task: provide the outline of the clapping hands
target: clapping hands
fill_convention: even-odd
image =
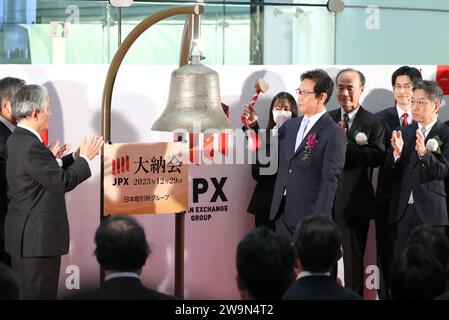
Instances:
[[[94,137],[85,138],[80,145],[79,149],[76,151],[75,155],[76,157],[80,156],[84,156],[91,160],[96,157],[99,153],[104,143],[104,140],[102,136],[92,136]]]
[[[51,142],[48,147],[49,149],[55,157],[60,158],[65,157],[63,156],[67,155],[71,148],[71,144],[64,144],[62,147],[61,145],[59,141],[60,140],[55,140]]]

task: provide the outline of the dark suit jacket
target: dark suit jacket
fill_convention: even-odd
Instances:
[[[269,217],[271,205],[274,189],[276,178],[277,167],[273,170],[274,174],[261,174],[261,168],[266,168],[270,166],[270,163],[266,164],[261,164],[259,161],[261,151],[265,153],[262,157],[266,158],[270,156],[270,146],[269,141],[266,141],[266,136],[264,132],[261,136],[262,141],[265,142],[265,149],[258,149],[256,155],[256,163],[251,166],[252,171],[251,172],[253,177],[257,182],[248,207],[247,212],[260,216]],[[257,121],[253,129],[257,132],[259,128]]]
[[[449,300],[449,292],[445,292],[445,293],[435,298],[434,300]]]
[[[388,153],[391,148],[391,143],[392,131],[400,127],[400,123],[396,107],[395,106],[386,109],[375,114],[381,119],[381,120],[384,125],[385,129],[384,145],[387,152]],[[389,204],[391,196],[393,179],[392,180],[390,175],[386,174],[383,163],[379,169],[376,192],[376,202],[383,208],[387,208]]]
[[[170,300],[177,299],[173,296],[164,294],[154,290],[147,288],[141,284],[141,282],[138,278],[128,277],[117,277],[104,282],[103,287],[94,290],[83,292],[66,299],[71,300]]]
[[[260,172],[261,168],[266,167],[268,165],[263,165],[258,162],[252,165],[252,176],[257,182],[247,210],[247,212],[260,216],[269,217],[271,205],[274,189],[276,178],[276,173],[269,175],[261,175]],[[269,150],[270,146],[268,144],[266,150]]]
[[[314,214],[324,214],[330,216],[335,197],[335,193],[339,176],[343,168],[346,149],[346,139],[342,131],[326,112],[310,130],[296,151],[294,150],[296,138],[303,117],[294,118],[287,121],[279,130],[279,165],[270,214],[270,219],[276,219],[285,189],[287,190],[284,212],[287,222],[293,231],[299,221],[307,215]],[[304,159],[306,141],[312,134],[316,135],[317,144],[311,151],[308,159]]]
[[[445,190],[447,197],[446,196],[446,201],[448,212],[449,210],[449,179],[449,175],[445,180]],[[449,121],[446,121],[444,124],[448,126],[449,126]],[[449,237],[449,229],[448,230],[447,228],[446,233]],[[449,216],[449,211],[448,214]]]
[[[69,248],[69,228],[65,200],[65,193],[73,189],[83,181],[90,177],[91,173],[87,161],[81,157],[74,161],[71,154],[63,158],[63,167],[61,168],[48,148],[30,131],[17,126],[8,141],[7,177],[9,189],[8,194],[9,202],[6,220],[5,237],[6,250],[10,255],[25,257],[31,257],[54,256],[66,254]]]
[[[374,218],[375,214],[375,196],[369,169],[380,166],[383,162],[386,155],[385,153],[384,140],[385,129],[379,119],[373,114],[360,106],[354,118],[350,130],[346,131],[347,145],[344,169],[340,176],[337,188],[334,210],[335,216],[344,217],[348,221],[353,221],[368,220]],[[354,137],[359,133],[365,133],[369,142],[365,145],[358,145]],[[341,108],[328,112],[337,124],[341,118]]]
[[[7,189],[6,168],[7,150],[6,146],[7,140],[11,134],[11,132],[7,126],[0,122],[0,262],[2,261],[9,264],[10,263],[4,259],[8,259],[4,255],[4,223],[7,210],[7,202],[8,204],[7,195]]]
[[[283,300],[361,300],[361,297],[355,293],[339,285],[334,279],[329,276],[324,276],[315,275],[313,276],[306,276],[299,279],[287,290],[283,297]]]
[[[425,142],[438,135],[443,143],[440,155],[427,151],[420,161],[415,150],[417,123],[401,128],[404,144],[401,157],[394,163],[393,150],[390,151],[386,161],[386,167],[393,178],[398,180],[400,187],[393,190],[392,198],[389,215],[389,223],[397,223],[403,215],[408,204],[411,191],[413,191],[413,197],[417,213],[424,224],[429,224],[433,226],[442,226],[448,224],[448,220],[446,202],[446,195],[444,181],[449,176],[449,127],[437,121],[427,136]]]

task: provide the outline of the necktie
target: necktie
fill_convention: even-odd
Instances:
[[[423,133],[424,138],[426,138],[426,128],[423,126],[421,129],[422,135]]]
[[[305,117],[304,117],[302,121],[299,129],[298,132],[295,145],[295,152],[299,146],[304,138],[308,124],[310,121],[311,120]]]
[[[408,202],[409,204],[413,204],[414,202],[413,191],[411,191],[410,196]],[[423,126],[424,127],[420,127],[422,128],[420,129],[422,133],[424,136],[425,137],[426,137],[426,133],[427,129]]]
[[[408,115],[409,114],[405,113],[402,116],[402,121],[401,126],[403,127],[408,125]]]
[[[342,115],[344,116],[343,117],[344,127],[349,130],[349,117],[347,113],[346,113]]]

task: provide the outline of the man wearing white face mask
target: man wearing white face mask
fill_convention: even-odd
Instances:
[[[268,227],[274,230],[274,222],[269,220],[269,214],[276,178],[276,174],[268,175],[261,174],[260,167],[269,167],[269,164],[261,164],[258,160],[258,153],[257,156],[257,163],[252,165],[252,176],[257,182],[256,186],[249,205],[247,212],[255,215],[255,223],[256,227],[263,225]],[[271,103],[269,117],[266,134],[266,148],[255,152],[265,152],[269,153],[270,147],[270,134],[277,134],[277,129],[281,127],[288,119],[297,117],[298,113],[297,105],[293,96],[286,92],[279,92],[273,99]],[[245,106],[242,116],[248,118],[247,125],[243,128],[244,132],[250,128],[257,132],[260,128],[257,119],[257,114],[254,107]]]

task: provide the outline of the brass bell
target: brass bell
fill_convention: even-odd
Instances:
[[[152,130],[161,131],[176,131],[176,129],[183,129],[189,132],[204,132],[205,130],[212,129],[222,130],[232,128],[232,124],[226,116],[222,108],[221,104],[218,75],[215,71],[203,65],[194,57],[191,62],[173,71],[171,77],[169,97],[167,105],[162,115],[153,123]]]

